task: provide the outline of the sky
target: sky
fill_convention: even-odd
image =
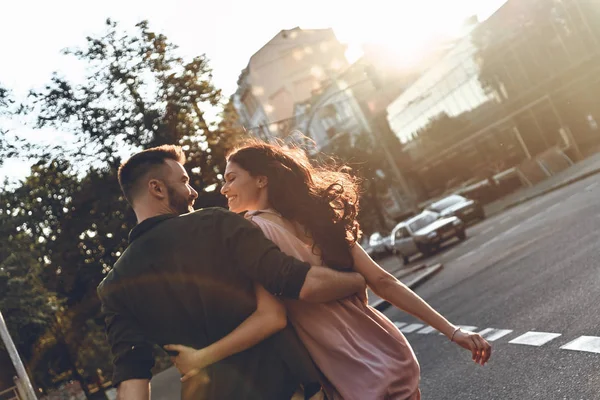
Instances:
[[[3,39],[0,49],[0,84],[12,90],[18,98],[26,95],[30,89],[43,86],[55,70],[67,76],[81,74],[73,59],[60,54],[61,49],[85,44],[85,36],[103,33],[105,19],[109,17],[128,27],[146,18],[154,30],[163,33],[174,43],[178,45],[184,58],[206,53],[213,70],[214,82],[227,96],[235,91],[237,78],[251,56],[282,29],[301,28],[333,28],[339,40],[349,45],[348,56],[351,61],[359,55],[361,42],[373,42],[387,45],[403,57],[411,59],[433,39],[455,35],[464,20],[473,14],[485,19],[502,4],[505,0],[352,0],[306,0],[293,2],[277,0],[168,0],[104,0],[100,1],[62,0],[39,0],[19,1],[1,0],[0,35]],[[23,174],[23,163],[12,162],[0,170],[0,178]],[[58,140],[54,134],[38,134],[40,140]]]

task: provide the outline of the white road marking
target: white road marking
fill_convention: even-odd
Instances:
[[[458,325],[462,330],[466,331],[473,332],[477,330],[477,328],[476,326],[462,325]]]
[[[495,227],[491,226],[489,227],[480,233],[480,235],[484,235],[492,231],[494,228]]]
[[[544,212],[548,213],[549,212],[562,205],[562,202],[558,202],[547,208]]]
[[[582,336],[560,347],[561,349],[570,350],[589,352],[596,353],[600,353],[600,337],[590,336]]]
[[[534,346],[541,346],[562,335],[558,333],[539,332],[530,331],[508,342],[508,343],[517,344],[527,345]]]
[[[422,334],[427,334],[432,333],[437,331],[436,329],[430,326],[428,326],[418,331],[417,333]]]
[[[498,235],[502,237],[506,236],[520,228],[523,224],[522,223],[517,225],[516,225],[511,228],[508,230],[504,232],[500,235]]]
[[[478,329],[477,328],[476,326],[462,325],[455,325],[460,328],[464,331],[474,332]],[[444,334],[440,332],[440,335],[442,335]]]
[[[486,340],[491,342],[499,339],[513,332],[513,330],[505,329],[487,328],[479,332],[480,335],[486,339]]]
[[[598,185],[598,182],[594,183],[593,183],[589,185],[585,188],[585,191],[589,191]]]
[[[531,209],[536,203],[532,203],[518,210],[521,213],[523,213]]]
[[[411,333],[416,331],[420,329],[425,325],[422,324],[414,323],[400,329],[403,333]]]
[[[561,333],[556,333],[529,331],[509,341],[508,343],[522,345],[534,346],[539,347],[561,336]],[[593,353],[600,354],[600,337],[594,336],[581,336],[560,347],[560,349]],[[437,332],[436,328],[417,323],[407,324],[403,322],[393,322],[402,332],[407,333],[428,334]],[[478,332],[481,336],[489,342],[494,342],[514,332],[510,329],[486,328]],[[456,325],[465,331],[476,332],[477,327],[468,325]],[[440,331],[438,335],[444,335]]]
[[[511,218],[512,220],[512,216],[508,216],[499,221],[500,224],[502,224],[509,221]]]
[[[474,254],[475,254],[476,251],[474,250],[471,251],[463,255],[456,260],[457,261],[459,261],[465,258],[469,257]]]

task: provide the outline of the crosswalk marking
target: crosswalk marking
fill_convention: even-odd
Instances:
[[[430,326],[428,326],[418,331],[417,333],[422,334],[427,334],[432,333],[437,331],[436,329]]]
[[[505,329],[487,328],[479,332],[480,335],[488,341],[492,342],[493,341],[497,340],[513,332],[513,330]]]
[[[559,333],[529,331],[507,342],[513,344],[540,347],[563,335]],[[581,336],[561,346],[560,349],[600,354],[600,337],[592,336]],[[465,325],[456,325],[465,331],[476,332],[489,342],[497,341],[514,332],[512,329],[488,328],[477,331],[477,326]],[[438,331],[434,328],[430,326],[418,323],[393,322],[403,333],[415,333],[421,335],[427,335]],[[438,335],[443,335],[440,331]]]
[[[600,337],[590,336],[582,336],[570,342],[565,345],[560,347],[562,349],[580,351],[591,352],[596,353],[600,353]]]
[[[407,333],[411,333],[416,331],[420,329],[425,325],[422,324],[414,323],[400,329],[402,332]]]
[[[517,344],[527,345],[534,346],[541,346],[562,335],[558,333],[539,332],[530,331],[508,342],[508,343]]]
[[[476,326],[462,325],[455,325],[460,328],[464,331],[474,332],[478,329],[477,328]],[[440,335],[442,335],[444,334],[440,332]]]
[[[394,322],[394,325],[399,329],[405,326],[407,324],[403,322]]]

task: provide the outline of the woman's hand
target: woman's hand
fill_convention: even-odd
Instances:
[[[472,357],[473,361],[483,366],[490,358],[492,349],[490,344],[484,339],[479,334],[462,330],[459,327],[454,333],[451,340],[460,346],[472,352]]]
[[[172,362],[182,375],[181,381],[184,382],[200,373],[202,369],[211,364],[206,357],[205,358],[202,349],[198,350],[187,346],[171,344],[164,346],[165,350],[178,352],[177,357],[171,357]]]

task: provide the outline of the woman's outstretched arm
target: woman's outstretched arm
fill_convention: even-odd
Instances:
[[[164,346],[166,350],[178,352],[178,356],[171,358],[182,375],[183,382],[200,372],[203,368],[220,361],[230,356],[248,349],[286,327],[287,323],[287,317],[284,305],[260,285],[255,283],[257,306],[255,311],[233,331],[218,341],[202,349],[194,349],[186,346],[173,344]]]
[[[356,271],[363,275],[369,287],[380,297],[386,300],[396,307],[412,315],[436,329],[465,349],[472,351],[474,361],[483,365],[489,358],[491,354],[491,346],[478,334],[462,331],[436,311],[432,307],[409,288],[374,262],[359,244],[355,244],[351,250]]]

